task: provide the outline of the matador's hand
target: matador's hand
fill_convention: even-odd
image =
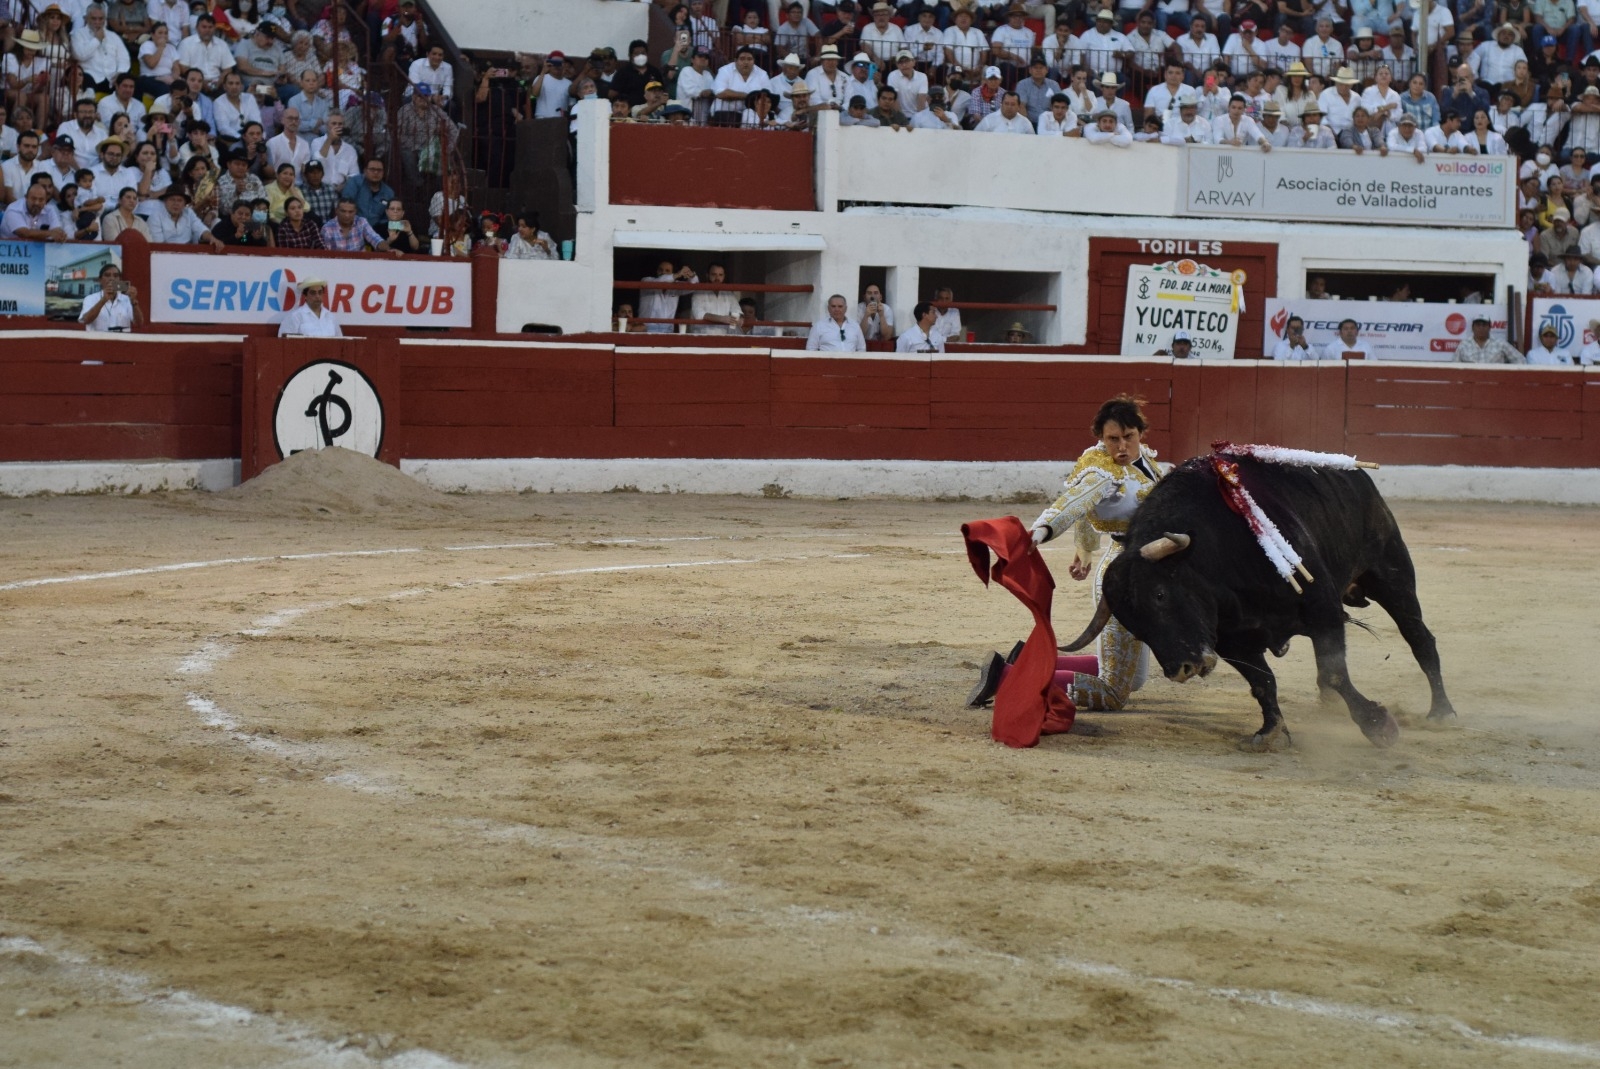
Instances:
[[[1069,567],[1069,574],[1075,580],[1082,581],[1088,577],[1090,570],[1090,565],[1075,554],[1074,558]]]

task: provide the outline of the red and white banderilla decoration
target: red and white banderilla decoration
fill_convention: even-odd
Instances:
[[[1218,479],[1219,488],[1228,506],[1245,520],[1268,559],[1298,595],[1304,591],[1295,577],[1296,571],[1308,584],[1315,581],[1299,554],[1244,486],[1234,457],[1247,456],[1264,462],[1309,467],[1325,467],[1346,470],[1379,468],[1379,464],[1357,460],[1352,456],[1264,445],[1235,445],[1224,440],[1213,441],[1212,465]]]

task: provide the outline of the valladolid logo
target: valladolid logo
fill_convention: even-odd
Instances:
[[[340,361],[317,361],[300,368],[289,378],[279,395],[274,412],[274,439],[280,457],[287,457],[298,452],[338,445],[376,458],[381,448],[384,429],[383,403],[372,383],[358,368]]]

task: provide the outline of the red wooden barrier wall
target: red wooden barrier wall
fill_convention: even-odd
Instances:
[[[1600,369],[1539,369],[1452,365],[1399,367],[1372,362],[1320,365],[1092,360],[903,360],[855,357],[836,359],[720,349],[620,352],[607,345],[402,344],[376,342],[398,362],[400,426],[391,428],[398,456],[420,458],[565,457],[686,457],[978,460],[1060,459],[1080,449],[1096,406],[1113,393],[1130,392],[1147,398],[1152,442],[1169,459],[1194,455],[1219,438],[1352,453],[1384,463],[1600,467]],[[0,461],[240,457],[241,341],[147,342],[63,332],[42,338],[9,337],[0,354]],[[285,364],[298,360],[300,342],[283,341]],[[345,358],[361,362],[359,345],[348,344]]]

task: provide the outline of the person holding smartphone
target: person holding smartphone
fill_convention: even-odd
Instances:
[[[854,317],[866,340],[892,340],[895,336],[895,323],[893,311],[884,301],[881,288],[874,282],[865,288],[863,299],[856,307]]]
[[[398,256],[419,254],[422,250],[422,241],[414,232],[410,222],[405,219],[405,210],[403,202],[398,197],[388,201],[385,210],[385,228],[383,233],[384,241],[378,248],[392,252]]]
[[[120,268],[113,262],[102,266],[98,276],[100,291],[86,295],[78,318],[88,332],[127,332],[143,324],[142,314],[136,302],[137,289],[123,280]]]

